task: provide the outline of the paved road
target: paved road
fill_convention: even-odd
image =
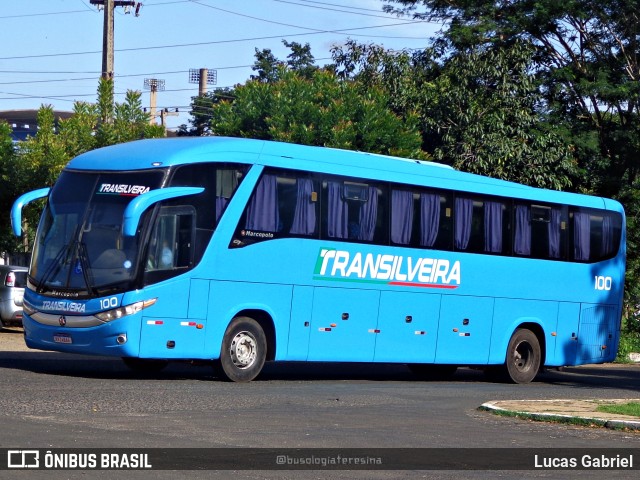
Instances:
[[[176,447],[379,448],[383,447],[464,448],[496,447],[507,448],[640,448],[640,434],[636,433],[525,421],[497,416],[477,409],[488,400],[574,398],[640,398],[640,367],[635,365],[570,368],[562,372],[550,372],[529,385],[512,385],[487,382],[481,372],[462,368],[450,382],[425,382],[416,380],[404,366],[297,364],[269,365],[258,380],[245,385],[218,381],[207,366],[171,365],[164,373],[147,377],[132,373],[118,360],[28,350],[23,348],[20,330],[0,332],[0,410],[1,420],[0,439],[2,448],[161,448]],[[459,478],[496,478],[496,472],[317,472],[262,472],[240,471],[233,474],[240,478]],[[28,472],[30,478],[229,478],[230,472],[160,472],[130,472],[114,477],[114,472]],[[502,476],[558,478],[553,472],[502,472]],[[580,472],[580,478],[601,478],[603,472]],[[637,478],[628,472],[614,472],[615,478]],[[1,472],[14,474],[13,478],[26,478],[21,472]],[[564,471],[563,478],[574,478]]]

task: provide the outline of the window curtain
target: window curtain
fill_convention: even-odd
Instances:
[[[217,195],[215,200],[216,216],[216,223],[218,222],[224,210],[229,202],[229,199],[224,197],[218,196]]]
[[[455,248],[459,250],[467,250],[470,238],[472,225],[473,203],[471,199],[457,197],[455,200]]]
[[[344,239],[348,238],[348,208],[347,204],[342,198],[342,184],[339,182],[328,182],[327,186],[328,196],[327,234],[331,238],[335,238]]]
[[[368,189],[368,200],[362,204],[360,208],[359,220],[360,230],[359,228],[358,240],[367,241],[373,241],[374,237],[377,220],[378,206],[378,191],[376,187],[369,186]]]
[[[413,193],[408,191],[392,190],[391,199],[391,239],[394,244],[406,245],[410,243],[413,224],[414,209],[413,206]]]
[[[553,258],[556,259],[561,257],[561,210],[553,207],[550,214],[550,221],[548,225],[549,254],[549,258]]]
[[[236,169],[218,169],[216,172],[216,201],[215,205],[216,211],[216,223],[218,222],[231,197],[238,186],[238,181]]]
[[[612,219],[610,215],[604,214],[602,221],[602,233],[601,256],[606,257],[613,253],[613,226]]]
[[[257,186],[247,210],[246,227],[247,230],[253,230],[271,232],[277,232],[280,221],[278,207],[277,180],[277,176],[268,174],[263,176]]]
[[[306,178],[299,178],[297,181],[297,188],[296,203],[293,222],[290,231],[291,234],[306,235],[311,235],[315,232],[316,222],[316,204],[312,202],[313,180]]]
[[[486,201],[484,203],[484,229],[485,251],[489,253],[502,253],[503,227],[503,212],[502,210],[503,204],[498,202]]]
[[[590,216],[588,213],[578,212],[574,212],[574,259],[580,261],[587,261],[590,257]]]
[[[421,222],[420,245],[426,247],[433,247],[436,241],[439,232],[440,212],[440,195],[434,194],[422,193],[420,196],[420,216]]]
[[[531,255],[531,235],[532,231],[530,219],[530,210],[528,206],[524,205],[516,205],[515,216],[515,227],[514,254],[527,256]]]

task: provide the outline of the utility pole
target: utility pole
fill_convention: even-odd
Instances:
[[[135,15],[139,16],[140,9],[142,5],[141,3],[133,0],[89,0],[92,5],[102,6],[104,10],[103,39],[102,66],[102,79],[113,79],[114,75],[114,11],[116,7],[125,7],[125,13],[130,13],[131,9],[135,7]]]
[[[160,118],[161,116],[161,125],[166,128],[166,117],[169,116],[178,116],[180,111],[176,108],[174,112],[169,111],[168,107],[163,109],[161,109]],[[166,136],[166,131],[165,134]]]
[[[157,105],[157,92],[165,90],[165,81],[163,80],[152,78],[146,78],[144,81],[144,88],[150,90],[150,115],[149,120],[151,125],[155,124],[156,111]]]

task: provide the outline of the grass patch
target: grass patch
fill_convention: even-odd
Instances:
[[[622,404],[611,404],[601,405],[597,407],[597,411],[601,412],[640,417],[640,402],[629,402]]]

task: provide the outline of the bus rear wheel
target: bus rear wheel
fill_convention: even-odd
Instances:
[[[248,382],[256,378],[263,368],[266,357],[267,345],[265,333],[259,323],[250,317],[237,317],[229,325],[224,335],[219,359],[215,364],[216,369],[224,379],[235,382]]]
[[[536,335],[532,331],[522,328],[515,331],[508,344],[506,362],[506,372],[510,380],[515,383],[530,383],[537,375],[541,365],[541,349],[539,341]]]

